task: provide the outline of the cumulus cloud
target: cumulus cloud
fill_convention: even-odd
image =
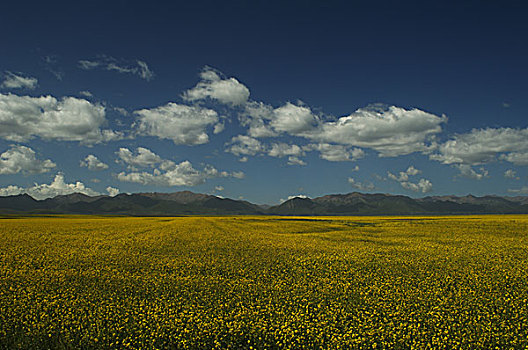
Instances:
[[[278,136],[278,133],[273,130],[269,124],[269,122],[273,117],[273,107],[261,102],[250,101],[245,105],[244,110],[239,116],[239,120],[242,126],[248,127],[248,136],[259,138],[266,137],[273,137]]]
[[[318,116],[317,118],[307,106],[298,106],[289,102],[273,111],[273,115],[270,124],[273,129],[278,132],[285,132],[294,135],[304,135],[315,130],[319,123]]]
[[[101,104],[93,104],[86,100],[72,97],[65,97],[59,100],[51,96],[32,97],[28,96],[20,96],[12,94],[0,94],[0,137],[10,141],[22,142],[37,137],[48,140],[78,141],[84,144],[90,144],[119,139],[121,135],[111,130],[101,129],[106,124],[105,109]]]
[[[380,157],[394,157],[416,152],[431,153],[436,147],[435,136],[442,131],[442,125],[448,121],[446,116],[438,116],[415,108],[409,109],[395,106],[371,105],[357,110],[349,115],[337,119],[313,112],[309,107],[300,102],[296,104],[289,102],[276,108],[262,102],[249,100],[249,90],[234,78],[225,79],[221,73],[211,68],[206,67],[201,74],[202,81],[194,88],[185,92],[183,98],[188,101],[194,101],[210,98],[226,104],[241,106],[244,108],[239,113],[239,120],[242,126],[247,127],[247,136],[254,139],[267,137],[290,136],[300,137],[321,144],[331,144],[357,148],[355,155],[342,156],[322,154],[322,158],[337,161],[354,159],[361,154],[360,148],[369,148],[377,151]]]
[[[242,155],[246,156],[248,155],[253,156],[259,153],[264,152],[265,148],[260,141],[256,139],[249,136],[243,135],[239,135],[232,138],[230,144],[229,142],[226,151],[238,156]]]
[[[424,178],[420,179],[418,183],[406,182],[400,182],[401,186],[407,189],[415,192],[419,192],[426,193],[431,191],[433,186],[431,182],[428,180]]]
[[[242,178],[246,175],[242,172],[234,172],[220,171],[210,165],[206,165],[202,170],[195,169],[189,161],[185,161],[178,163],[162,158],[148,149],[143,147],[137,147],[135,154],[127,148],[120,148],[116,153],[119,158],[119,162],[125,163],[130,172],[121,172],[116,177],[121,181],[139,183],[145,185],[151,185],[171,187],[174,186],[194,186],[204,183],[208,178],[227,177]],[[137,168],[155,168],[151,171],[139,171]]]
[[[287,164],[290,165],[299,165],[303,166],[307,164],[305,161],[295,156],[290,156],[289,155]]]
[[[399,175],[397,176],[389,172],[388,173],[388,177],[393,180],[400,182],[404,182],[409,180],[409,176],[414,176],[422,172],[413,166],[411,166],[413,165],[409,166],[407,170],[403,172],[399,172]]]
[[[86,167],[90,170],[95,171],[99,171],[103,170],[108,169],[109,166],[101,161],[94,155],[90,154],[90,155],[86,156],[84,160],[81,160],[80,165],[82,167]]]
[[[114,107],[112,108],[120,114],[120,115],[124,116],[128,116],[129,114],[129,113],[125,108],[119,107]]]
[[[136,75],[141,78],[148,81],[152,80],[155,74],[148,66],[146,62],[139,60],[119,60],[110,56],[102,55],[92,60],[78,60],[78,67],[84,70],[101,69],[109,71],[114,71],[120,73],[131,74]]]
[[[316,114],[307,106],[288,103],[278,108],[274,108],[261,102],[249,102],[245,107],[244,111],[239,117],[241,124],[248,128],[248,135],[255,137],[273,137],[282,134],[300,137],[321,143],[345,145],[372,149],[377,151],[380,156],[391,157],[418,152],[429,153],[436,147],[434,136],[442,131],[442,124],[447,123],[447,117],[439,116],[417,109],[406,109],[394,106],[384,107],[377,105],[359,109],[349,115],[333,120],[327,120]]]
[[[375,187],[373,183],[370,182],[366,183],[359,182],[354,179],[355,178],[349,177],[348,179],[348,183],[353,187],[361,191],[370,191],[374,190]]]
[[[54,197],[58,195],[65,195],[75,193],[81,193],[90,196],[100,195],[100,193],[90,188],[86,187],[83,183],[78,181],[74,183],[66,183],[64,179],[64,175],[59,173],[50,184],[35,184],[31,187],[23,188],[11,185],[4,188],[0,188],[0,196],[4,196],[17,195],[25,193],[38,200]]]
[[[0,174],[6,174],[27,173],[34,174],[47,172],[56,167],[56,164],[50,160],[37,160],[35,151],[28,147],[19,145],[12,145],[11,148],[0,155]]]
[[[177,104],[172,102],[165,105],[150,109],[146,109],[138,110],[134,112],[139,118],[136,124],[137,132],[141,135],[155,136],[161,139],[171,139],[175,144],[194,145],[207,143],[209,139],[206,129],[209,125],[213,125],[217,123],[219,119],[216,111],[195,106],[189,106]]]
[[[347,146],[324,143],[317,144],[310,144],[302,148],[307,151],[318,151],[320,154],[320,158],[330,161],[338,162],[343,161],[351,161],[359,159],[364,157],[364,152],[362,149],[358,148],[349,149]]]
[[[223,123],[218,123],[214,125],[213,132],[214,134],[218,134],[222,132],[224,130],[225,126]]]
[[[523,152],[513,152],[505,154],[501,154],[499,158],[502,160],[505,160],[514,164],[524,166],[528,165],[528,150],[527,150]]]
[[[288,144],[280,142],[281,143],[273,143],[267,153],[270,156],[275,157],[296,156],[300,156],[304,155],[304,151],[298,145],[292,144]]]
[[[143,147],[138,147],[135,154],[127,148],[120,148],[116,153],[120,160],[125,163],[131,168],[140,167],[153,167],[158,163],[162,162],[162,158],[148,149]]]
[[[116,188],[109,186],[106,189],[106,190],[109,196],[114,197],[120,193],[120,190]]]
[[[191,89],[184,92],[182,98],[187,101],[195,101],[199,100],[212,99],[224,104],[233,105],[243,105],[248,99],[250,94],[249,89],[234,78],[226,78],[218,71],[210,67],[205,67],[200,74],[201,80],[196,86]]]
[[[460,172],[460,176],[468,178],[477,180],[481,180],[484,178],[488,177],[488,172],[485,168],[481,167],[479,172],[475,171],[470,165],[466,164],[455,164],[454,167],[458,169]]]
[[[23,88],[30,89],[34,89],[37,87],[38,81],[36,78],[30,77],[25,76],[20,73],[15,73],[8,71],[5,72],[4,80],[0,86],[1,87],[7,89],[19,89]]]
[[[508,192],[520,195],[524,195],[528,194],[528,186],[523,186],[522,188],[518,189],[508,189]]]
[[[234,171],[236,172],[231,172],[229,175],[233,177],[238,179],[242,179],[245,178],[245,173],[241,171]]]
[[[348,116],[342,117],[336,121],[323,123],[309,138],[321,141],[374,149],[383,157],[391,157],[409,154],[415,152],[428,152],[435,144],[427,144],[428,139],[442,131],[441,125],[448,120],[445,116],[439,117],[433,114],[417,109],[408,110],[400,107],[392,106],[385,108],[370,107],[359,109]]]
[[[243,112],[239,115],[239,119],[242,125],[248,127],[248,134],[253,137],[274,137],[284,133],[296,136],[307,136],[307,133],[312,132],[320,123],[319,117],[313,113],[309,107],[302,105],[296,105],[289,102],[280,107],[276,108],[261,102],[250,101],[246,104]]]
[[[488,128],[486,129],[473,129],[468,133],[456,135],[438,147],[438,153],[432,154],[430,158],[441,162],[445,164],[481,165],[496,160],[498,155],[500,159],[511,162],[517,165],[528,165],[528,129],[498,128]]]
[[[519,180],[520,178],[516,176],[516,171],[513,170],[513,169],[509,169],[505,171],[504,176],[506,178],[514,179]]]
[[[178,164],[170,161],[165,161],[160,168],[156,168],[151,172],[133,172],[129,173],[121,172],[116,177],[121,181],[139,183],[145,185],[150,185],[171,187],[178,186],[193,186],[205,183],[207,179],[218,177],[234,177],[238,178],[243,177],[243,173],[237,172],[230,173],[225,171],[220,171],[208,164],[203,170],[196,170],[189,161],[184,161]]]
[[[390,173],[392,172],[387,172],[388,177],[393,180],[399,182],[402,187],[415,192],[419,192],[426,193],[431,191],[433,186],[429,180],[423,178],[418,181],[420,182],[414,183],[410,181],[410,177],[417,175],[422,172],[411,165],[405,172],[401,172],[397,175]]]

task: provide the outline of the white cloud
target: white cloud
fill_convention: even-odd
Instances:
[[[214,134],[218,134],[222,132],[224,130],[225,126],[223,123],[218,123],[214,125],[213,132]]]
[[[237,156],[246,155],[250,155],[252,156],[258,153],[264,152],[265,148],[264,147],[259,140],[245,135],[239,135],[234,137],[233,137],[230,143],[228,143],[229,147],[225,151],[232,153]]]
[[[146,62],[139,60],[136,61],[136,62],[139,68],[139,69],[137,73],[141,78],[148,81],[152,79],[153,79],[154,75],[155,75],[153,71],[149,68]]]
[[[0,188],[0,196],[16,195],[25,193],[38,200],[54,197],[58,195],[65,195],[75,193],[81,193],[90,196],[100,195],[100,193],[87,187],[81,182],[71,183],[69,184],[65,182],[63,174],[58,173],[55,177],[51,184],[35,184],[33,187],[23,188],[16,186],[8,186],[4,188]]]
[[[170,161],[164,162],[164,166],[154,169],[153,172],[133,172],[129,173],[121,172],[116,177],[121,181],[139,183],[145,185],[165,186],[169,187],[178,186],[193,186],[205,183],[206,179],[218,177],[234,177],[238,178],[243,177],[243,173],[236,172],[230,173],[223,171],[219,171],[215,168],[209,165],[202,170],[195,169],[189,161],[184,161],[178,164]]]
[[[101,69],[109,71],[115,71],[119,73],[132,74],[137,76],[145,80],[149,81],[153,79],[155,75],[153,71],[148,66],[146,62],[139,60],[119,60],[110,56],[102,55],[93,60],[82,60],[78,61],[79,68],[84,70]]]
[[[0,189],[0,196],[11,196],[18,195],[24,193],[24,189],[14,185],[8,185],[7,187],[1,188]]]
[[[135,154],[127,148],[121,148],[116,152],[121,162],[125,163],[131,172],[121,172],[116,176],[120,181],[133,182],[146,185],[169,186],[193,186],[204,183],[208,178],[225,177],[244,178],[245,174],[242,172],[234,172],[220,171],[210,165],[206,165],[202,170],[195,169],[189,161],[184,161],[178,164],[170,160],[163,159],[148,149],[143,147],[138,147]],[[137,167],[144,168],[150,167],[153,168],[152,172],[142,171],[138,171]]]
[[[224,104],[237,105],[244,105],[248,99],[250,94],[249,89],[234,78],[224,78],[220,72],[210,67],[205,67],[200,74],[201,80],[195,87],[184,92],[182,98],[187,101],[195,101],[199,100],[212,99]]]
[[[334,120],[326,120],[315,114],[307,106],[288,103],[276,109],[261,102],[250,102],[245,105],[245,110],[239,117],[241,124],[248,128],[248,135],[255,137],[273,137],[283,133],[322,143],[328,143],[374,149],[380,156],[391,157],[418,152],[430,153],[436,146],[434,136],[442,131],[442,124],[447,122],[447,117],[439,116],[417,109],[407,110],[401,107],[391,106],[384,108],[377,106],[370,106],[360,109],[349,115]]]
[[[48,140],[78,141],[84,144],[91,144],[118,139],[122,136],[110,130],[103,130],[102,127],[106,124],[105,109],[101,104],[93,104],[86,100],[72,97],[65,97],[59,100],[51,96],[32,97],[28,96],[20,96],[12,94],[0,94],[0,137],[12,141],[21,142],[37,137]]]
[[[103,170],[108,169],[109,166],[101,161],[94,155],[90,154],[90,155],[86,156],[84,160],[81,160],[80,165],[82,167],[86,167],[90,170],[95,171],[99,171]]]
[[[128,116],[129,114],[129,113],[125,108],[119,107],[113,107],[113,109],[123,116]]]
[[[305,195],[301,194],[297,195],[292,195],[288,196],[288,200],[295,199],[293,198],[309,199],[309,197]]]
[[[62,81],[62,80],[64,76],[64,72],[58,66],[58,56],[56,55],[47,55],[42,57],[42,60],[44,64],[45,69],[51,73],[57,80]]]
[[[217,114],[214,110],[193,106],[180,105],[172,102],[165,105],[150,109],[146,109],[138,110],[134,112],[138,117],[137,132],[142,135],[156,136],[161,139],[170,139],[176,144],[195,145],[207,143],[210,140],[206,131],[207,126],[216,124],[219,118]]]
[[[260,102],[251,101],[246,104],[243,112],[239,115],[239,119],[242,125],[248,127],[248,134],[253,137],[275,137],[282,133],[285,133],[296,136],[307,136],[308,133],[314,132],[320,123],[319,117],[312,113],[311,109],[300,102],[301,105],[295,105],[289,102],[280,107],[276,108]]]
[[[299,195],[291,195],[287,197],[287,199],[280,198],[279,201],[281,203],[286,201],[289,200],[296,198],[305,199],[309,199],[311,198],[306,195],[302,194],[297,194]]]
[[[445,164],[455,164],[478,165],[487,163],[496,160],[498,155],[501,159],[511,162],[518,165],[528,165],[528,129],[496,128],[488,128],[486,129],[474,129],[470,132],[465,134],[458,134],[438,147],[439,153],[431,155],[430,158],[434,160],[440,161]]]
[[[273,117],[274,110],[272,106],[267,105],[261,102],[257,102],[251,101],[246,104],[244,112],[238,116],[242,126],[248,127],[248,136],[259,138],[264,137],[274,137],[279,134],[270,127],[269,122]]]
[[[508,192],[517,194],[521,195],[525,195],[528,194],[528,186],[523,186],[522,188],[518,189],[508,189]]]
[[[308,137],[323,142],[329,142],[374,149],[378,152],[380,156],[391,157],[409,154],[415,152],[427,152],[435,145],[426,143],[432,136],[442,131],[441,124],[448,120],[445,116],[440,117],[417,109],[407,110],[401,107],[391,106],[385,109],[369,107],[357,110],[348,116],[339,118],[336,122],[326,122]]]
[[[482,167],[480,168],[480,172],[475,171],[470,165],[466,164],[455,164],[454,167],[458,169],[460,172],[460,176],[472,179],[479,180],[488,177],[488,171]]]
[[[516,176],[516,171],[513,170],[513,169],[509,169],[505,171],[504,176],[506,178],[514,179],[519,180],[520,178]]]
[[[294,105],[288,102],[283,106],[278,108],[273,111],[273,117],[270,123],[276,132],[286,132],[293,135],[302,135],[314,131],[319,124],[319,120],[311,111],[309,107]]]
[[[158,163],[162,162],[162,158],[148,149],[143,147],[137,147],[135,156],[128,148],[120,148],[116,153],[120,159],[130,167],[153,167]]]
[[[307,164],[305,161],[295,156],[290,156],[289,155],[287,164],[290,165],[299,165],[303,166]]]
[[[241,171],[236,171],[234,172],[233,172],[229,175],[231,176],[238,179],[242,179],[245,178],[245,173]]]
[[[414,176],[422,172],[413,166],[411,164],[405,172],[400,172],[398,177],[395,175],[389,172],[388,171],[388,176],[389,178],[399,182],[404,182],[409,180],[409,176]]]
[[[47,172],[54,168],[57,165],[50,160],[37,160],[35,151],[28,147],[12,145],[11,148],[0,155],[0,174],[5,174],[28,173],[34,174]]]
[[[106,190],[109,196],[114,197],[120,193],[120,190],[116,188],[109,186],[106,189]]]
[[[354,147],[369,148],[377,151],[380,157],[393,157],[418,152],[429,153],[435,149],[437,145],[434,141],[435,135],[442,132],[442,124],[447,123],[447,117],[435,115],[415,108],[408,110],[400,107],[373,105],[359,109],[350,115],[339,118],[326,120],[301,102],[295,104],[288,102],[282,106],[275,108],[262,102],[248,100],[249,96],[249,90],[234,78],[224,78],[221,73],[207,66],[201,73],[201,81],[192,89],[185,92],[182,97],[188,101],[195,101],[210,98],[226,104],[243,106],[243,111],[238,114],[241,125],[248,128],[247,135],[253,138],[276,137],[282,134],[300,137],[323,144],[337,144]],[[326,158],[339,159],[335,155]]]
[[[0,87],[7,89],[18,89],[22,88],[31,89],[35,89],[38,83],[38,79],[31,77],[26,77],[19,73],[17,74],[7,71],[5,73],[5,78]]]
[[[90,91],[82,90],[84,91],[80,91],[79,93],[81,96],[88,97],[93,97],[93,95]]]
[[[419,192],[426,193],[431,191],[433,186],[431,182],[428,180],[424,178],[420,179],[418,183],[406,182],[400,182],[401,186],[407,189],[415,192]]]
[[[349,184],[353,187],[361,191],[370,191],[374,190],[375,187],[373,183],[364,183],[356,181],[354,178],[350,177],[348,179]]]
[[[390,172],[387,172],[388,177],[393,180],[399,182],[402,187],[409,190],[416,192],[420,192],[425,193],[431,191],[433,186],[431,182],[425,178],[420,179],[418,183],[414,183],[410,181],[410,177],[417,175],[422,172],[411,165],[407,170],[403,172],[399,172],[399,175],[395,175]]]
[[[513,152],[505,154],[500,155],[499,159],[504,160],[505,160],[514,164],[524,166],[528,165],[528,150],[523,151],[525,152]]]
[[[268,155],[273,157],[296,156],[300,156],[304,155],[304,151],[298,145],[292,144],[290,145],[285,143],[279,142],[281,143],[274,143],[271,145],[271,149],[268,150]]]
[[[307,151],[319,151],[320,155],[320,158],[330,161],[340,162],[341,161],[351,161],[359,159],[364,157],[364,151],[359,148],[349,149],[347,146],[324,143],[317,144],[309,144],[303,148]]]

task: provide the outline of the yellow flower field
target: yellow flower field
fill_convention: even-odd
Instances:
[[[92,349],[96,348],[165,349],[464,349],[528,349],[528,216],[512,216],[398,217],[186,217],[162,218],[73,217],[69,216],[21,218],[11,217],[0,218],[0,349]]]

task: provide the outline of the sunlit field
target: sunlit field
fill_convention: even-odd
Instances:
[[[0,349],[82,348],[181,349],[301,349],[305,348],[338,349],[408,348],[463,349],[519,349],[528,347],[528,216],[472,216],[468,217],[202,217],[144,218],[68,217],[0,218]]]

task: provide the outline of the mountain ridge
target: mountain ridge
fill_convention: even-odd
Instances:
[[[148,216],[201,215],[342,215],[406,215],[479,214],[528,214],[528,197],[520,196],[513,197],[490,195],[478,197],[470,194],[465,196],[455,196],[451,195],[414,198],[402,195],[376,193],[372,194],[368,193],[353,192],[344,194],[331,194],[313,198],[294,197],[275,206],[259,205],[247,201],[230,199],[208,194],[196,193],[189,191],[181,191],[169,193],[149,192],[117,195],[113,197],[105,195],[90,196],[80,193],[74,193],[41,200],[37,200],[27,194],[0,197],[0,214],[80,214]]]

